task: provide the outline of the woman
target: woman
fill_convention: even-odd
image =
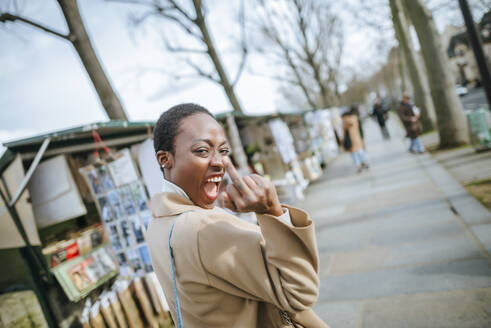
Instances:
[[[328,327],[310,310],[318,297],[318,256],[313,224],[306,213],[296,208],[280,205],[273,183],[257,175],[240,177],[228,157],[230,150],[223,129],[206,109],[194,104],[182,104],[172,108],[162,114],[154,128],[154,143],[157,159],[164,172],[164,190],[152,198],[151,203],[154,218],[148,226],[147,240],[154,269],[165,293],[175,324],[181,321],[178,317],[180,308],[183,327],[193,327],[290,327],[289,318],[305,327]],[[237,212],[257,212],[258,226],[241,220],[214,205],[219,196],[227,208]],[[219,195],[219,187],[226,171],[233,182]],[[172,268],[175,269],[175,285],[177,296],[174,290]],[[176,295],[181,306],[176,306]],[[169,254],[169,244],[173,257]]]
[[[409,152],[414,153],[420,154],[424,152],[424,148],[419,138],[422,132],[422,127],[419,121],[420,115],[419,111],[416,107],[411,104],[410,100],[410,96],[408,93],[404,93],[398,111],[399,116],[403,124],[406,131],[406,136],[410,139],[410,143]]]
[[[355,109],[351,108],[348,112],[343,113],[342,117],[343,125],[343,130],[345,133],[343,143],[346,147],[347,151],[351,152],[352,157],[354,165],[357,167],[358,172],[361,172],[364,168],[368,170],[369,166],[365,153],[364,148],[364,143],[360,131],[360,127],[358,117]],[[345,142],[350,139],[350,142]]]

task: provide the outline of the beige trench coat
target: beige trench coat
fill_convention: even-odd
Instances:
[[[152,198],[151,205],[154,217],[148,226],[147,241],[154,269],[162,286],[171,310],[172,317],[176,320],[176,310],[169,261],[168,238],[172,223],[176,221],[171,241],[174,256],[178,290],[184,327],[189,328],[221,327],[225,328],[280,327],[292,327],[282,321],[278,308],[288,311],[293,319],[305,327],[328,327],[311,309],[318,296],[318,255],[313,223],[305,212],[288,206],[293,226],[287,225],[272,215],[258,215],[258,226],[243,221],[220,208],[204,209],[194,205],[190,200],[173,193],[159,193]]]
[[[348,131],[348,132],[350,136],[352,144],[352,148],[348,151],[352,152],[355,152],[360,150],[364,148],[364,143],[362,138],[361,137],[359,128],[358,117],[355,115],[347,115],[342,118],[343,122],[343,131],[349,130]]]

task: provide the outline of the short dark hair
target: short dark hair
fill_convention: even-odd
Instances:
[[[172,107],[163,113],[160,116],[154,128],[154,148],[156,153],[161,150],[168,151],[173,154],[175,153],[175,139],[179,131],[180,122],[185,118],[192,115],[201,113],[206,114],[214,118],[214,116],[205,108],[199,105],[192,103],[184,103]]]

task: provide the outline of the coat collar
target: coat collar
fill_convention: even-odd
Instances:
[[[164,178],[163,180],[162,191],[162,192],[167,193],[175,193],[179,195],[188,199],[190,199],[188,195],[184,192],[184,190],[175,184],[171,182]]]
[[[178,215],[190,211],[195,211],[199,210],[208,211],[207,209],[204,209],[196,205],[188,198],[180,194],[171,192],[162,192],[154,195],[151,200],[151,206],[153,217],[164,217]]]

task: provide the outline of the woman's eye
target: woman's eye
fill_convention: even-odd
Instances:
[[[208,153],[208,150],[206,149],[198,149],[194,151],[196,153],[200,155],[203,155]]]
[[[230,151],[229,149],[224,149],[220,150],[220,153],[223,155],[227,155],[231,152]]]

